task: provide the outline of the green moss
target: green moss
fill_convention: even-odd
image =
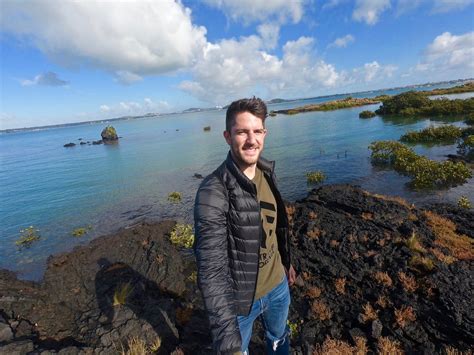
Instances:
[[[89,225],[85,227],[83,227],[75,228],[71,233],[72,236],[77,237],[81,237],[88,233],[91,229],[92,231],[92,227],[93,226]]]
[[[472,208],[472,206],[470,200],[465,196],[461,196],[458,201],[457,203],[458,207],[466,209],[468,209]]]
[[[19,239],[14,243],[21,248],[29,248],[34,242],[39,241],[41,237],[39,233],[39,229],[37,229],[33,226],[29,226],[29,227],[20,230],[20,235]]]
[[[171,192],[168,196],[168,201],[175,203],[180,202],[182,198],[182,196],[180,192],[179,192],[173,191],[175,192]]]
[[[371,118],[376,116],[376,115],[373,111],[367,110],[365,110],[359,113],[359,118]]]
[[[378,141],[372,143],[369,147],[372,151],[371,157],[373,164],[385,164],[391,166],[398,172],[412,178],[410,185],[416,189],[444,187],[450,187],[465,183],[472,175],[471,171],[464,163],[448,161],[441,162],[433,161],[423,156],[417,155],[413,150],[401,143],[393,141]]]
[[[181,224],[177,223],[171,232],[170,239],[171,243],[179,247],[188,248],[192,248],[194,241],[194,235],[192,232],[192,225],[188,224]]]
[[[326,175],[321,171],[313,171],[315,172],[310,172],[306,173],[307,181],[309,183],[320,183],[326,180]]]
[[[454,144],[456,140],[460,138],[462,134],[462,129],[458,127],[451,125],[447,125],[443,126],[435,127],[432,126],[419,131],[411,131],[407,133],[400,138],[400,141],[404,142],[413,143],[437,143]]]

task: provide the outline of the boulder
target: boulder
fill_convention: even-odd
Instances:
[[[112,126],[106,126],[101,133],[102,140],[105,142],[111,142],[116,141],[119,139],[116,131],[114,127]]]

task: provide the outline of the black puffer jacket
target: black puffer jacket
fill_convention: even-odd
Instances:
[[[203,296],[210,322],[214,351],[220,354],[232,353],[241,349],[241,339],[236,316],[249,314],[255,293],[257,276],[261,233],[261,215],[255,185],[239,170],[229,153],[225,162],[203,181],[197,193],[194,213],[196,237],[194,247],[198,270],[198,284]],[[263,172],[275,197],[277,204],[277,236],[279,252],[284,266],[288,269],[290,264],[288,229],[288,221],[283,201],[275,183],[274,163],[261,158],[257,165]]]

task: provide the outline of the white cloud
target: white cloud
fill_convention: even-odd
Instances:
[[[20,80],[20,84],[23,86],[32,86],[36,85],[49,86],[66,86],[70,82],[60,79],[56,73],[52,72],[47,72],[35,76],[32,80],[28,79],[24,79]]]
[[[110,111],[110,107],[107,105],[101,105],[100,107],[100,111],[106,113],[104,112],[108,112]]]
[[[203,59],[198,61],[192,70],[193,80],[184,81],[179,86],[182,90],[187,92],[201,100],[214,104],[225,104],[237,98],[254,95],[269,98],[275,95],[298,96],[307,95],[311,92],[323,92],[324,88],[333,87],[340,83],[344,80],[344,76],[336,71],[335,67],[315,57],[313,47],[314,39],[309,37],[301,37],[295,41],[288,41],[283,47],[283,54],[281,58],[265,51],[262,38],[258,36],[248,36],[238,40],[234,39],[223,40],[215,44],[209,44],[205,51]]]
[[[136,116],[143,115],[149,113],[160,113],[169,112],[172,108],[168,102],[164,101],[155,101],[150,98],[144,98],[143,101],[138,102],[134,101],[122,101],[117,104],[111,105],[104,104],[99,107],[100,113],[108,118],[114,117],[129,116]]]
[[[450,11],[461,10],[474,3],[474,0],[434,0],[433,11],[433,12],[438,13],[448,12]]]
[[[356,82],[363,82],[367,83],[375,81],[383,81],[387,79],[392,77],[394,72],[399,68],[393,65],[381,65],[376,61],[372,61],[374,62],[364,64],[364,66],[359,68],[354,68],[353,73],[352,80]]]
[[[208,5],[222,10],[226,15],[228,17],[235,21],[241,21],[246,24],[253,22],[264,21],[270,18],[275,19],[282,23],[284,23],[289,20],[295,23],[299,22],[303,15],[303,8],[306,1],[304,0],[271,0],[273,1],[265,0],[204,0]]]
[[[364,21],[369,25],[373,25],[378,22],[380,14],[391,7],[390,0],[356,0],[356,6],[351,17],[355,20],[360,22]]]
[[[329,45],[329,47],[333,47],[342,48],[347,47],[348,44],[354,42],[355,38],[350,34],[347,35],[343,37],[337,38],[334,42]]]
[[[459,36],[453,35],[449,32],[445,32],[434,39],[434,40],[427,48],[422,62],[418,64],[417,69],[426,71],[427,70],[433,71],[442,70],[465,70],[467,75],[468,74],[472,75],[472,71],[474,68],[474,32],[470,32]]]
[[[116,72],[116,80],[120,83],[125,85],[129,85],[142,80],[144,79],[140,76],[136,74],[130,72],[128,71],[122,70]]]
[[[349,1],[347,0],[329,0],[325,2],[322,7],[323,10],[328,9],[339,6],[340,5],[343,3]]]
[[[206,28],[194,26],[191,21],[191,11],[183,6],[180,1],[167,0],[153,1],[125,1],[121,2],[60,0],[60,2],[52,1],[10,1],[2,2],[2,12],[0,24],[2,30],[26,39],[57,62],[67,66],[87,64],[115,72],[123,71],[135,75],[158,74],[189,66],[206,43]]]
[[[280,28],[278,24],[272,23],[266,23],[262,24],[257,27],[257,31],[262,39],[264,48],[273,49],[277,47],[279,36],[279,32]]]

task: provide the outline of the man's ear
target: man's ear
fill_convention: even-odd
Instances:
[[[228,145],[231,145],[231,135],[229,131],[225,130],[223,133],[223,135]]]

